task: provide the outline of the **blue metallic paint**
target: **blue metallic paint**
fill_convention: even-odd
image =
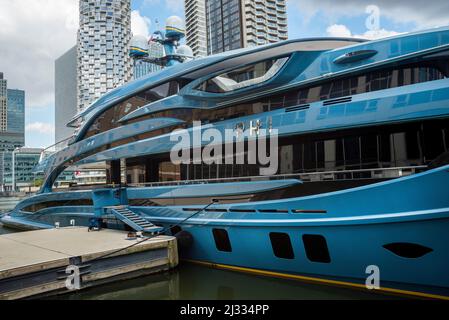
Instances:
[[[449,191],[447,187],[449,165],[421,173],[384,182],[341,191],[311,196],[273,201],[226,204],[216,203],[210,207],[226,212],[208,211],[202,212],[182,225],[183,229],[190,232],[194,239],[193,246],[182,256],[192,259],[295,274],[317,274],[325,277],[350,278],[362,282],[366,277],[365,270],[368,265],[380,266],[382,283],[388,282],[422,288],[434,292],[449,291],[448,261],[449,225]],[[397,63],[409,59],[417,59],[449,48],[449,27],[356,44],[330,51],[309,53],[292,53],[290,63],[296,63],[298,74],[292,78],[291,67],[275,79],[277,86],[265,91],[263,86],[221,97],[198,92],[194,89],[196,85],[215,74],[205,74],[182,89],[179,95],[149,105],[134,114],[139,116],[157,110],[171,109],[177,104],[193,108],[209,108],[220,107],[280,90],[306,85],[337,76],[381,65]],[[325,107],[321,102],[312,103],[309,109],[291,112],[281,109],[242,118],[238,121],[261,120],[265,125],[269,119],[282,136],[378,124],[386,124],[449,116],[449,79],[445,79],[352,96],[352,101]],[[271,46],[223,54],[176,66],[120,88],[100,99],[81,115],[88,118],[78,136],[79,148],[88,148],[82,144],[92,140],[80,141],[91,122],[106,109],[140,91],[220,62],[296,42],[292,41]],[[10,215],[2,218],[2,222],[34,228],[51,226],[55,220],[66,220],[77,216],[83,223],[95,214],[94,206],[61,206],[44,209],[35,214],[28,214],[22,210],[33,203],[56,200],[92,199],[92,190],[81,192],[45,193],[25,200],[18,205]],[[173,146],[169,134],[135,142],[99,153],[81,160],[78,164],[167,152]],[[202,206],[179,206],[153,207],[132,206],[131,210],[152,222],[168,227],[182,221]],[[302,239],[303,234],[321,235],[326,239],[331,259],[330,263],[311,262],[307,257]],[[273,253],[269,232],[286,232],[291,238],[295,259],[278,259]],[[385,249],[384,245],[398,242],[418,244],[433,249],[430,253],[415,259],[400,257]],[[233,248],[233,252],[220,252],[216,247],[212,232],[213,227],[227,230]],[[335,64],[334,59],[358,50],[375,50],[379,53],[366,59],[344,64]],[[126,188],[126,199],[160,196],[171,189]],[[236,119],[206,125],[221,130],[234,127]],[[195,194],[194,189],[180,188],[178,196]],[[196,191],[205,190],[202,185]],[[51,179],[45,183],[50,187]],[[71,155],[79,154],[77,149]]]

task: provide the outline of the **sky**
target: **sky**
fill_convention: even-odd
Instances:
[[[76,33],[78,25],[78,0],[0,0],[0,72],[4,72],[9,87],[26,90],[26,145],[32,147],[45,147],[54,143],[54,61],[60,56],[76,44]],[[449,25],[449,0],[432,0],[425,2],[421,0],[287,0],[289,38],[299,38],[333,36],[377,38],[434,27]],[[157,20],[162,27],[166,18],[172,15],[184,16],[184,0],[132,0],[132,30],[134,34],[147,36],[157,29]]]

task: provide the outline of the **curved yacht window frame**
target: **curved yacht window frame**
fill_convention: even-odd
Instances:
[[[108,113],[118,108],[123,108],[124,114],[114,114],[110,122],[111,126],[108,130],[115,128],[113,125],[121,126],[122,125],[119,120],[125,115],[133,111],[146,106],[149,104],[177,95],[181,90],[183,86],[182,80],[172,79],[171,80],[161,83],[141,91],[137,92],[131,96],[127,97],[127,98],[113,104],[109,107],[96,114],[88,115],[87,122],[85,116],[83,126],[76,130],[77,135],[77,142],[109,130],[102,131],[99,127],[96,133],[92,134],[91,131],[95,130],[94,125]],[[128,105],[131,100],[143,95],[150,91],[154,91],[158,88],[164,87],[167,86],[167,96],[148,102],[136,107],[125,105],[128,101]],[[176,93],[175,91],[176,86]]]
[[[189,87],[191,87],[193,91],[210,96],[233,94],[256,87],[262,84],[266,84],[276,79],[282,72],[291,59],[292,54],[284,55],[258,61],[247,64],[236,66],[201,78],[193,82]],[[221,75],[226,75],[235,71],[257,65],[269,61],[273,61],[272,66],[267,70],[263,76],[238,82],[231,79],[226,79]],[[208,82],[219,78],[223,80],[218,86],[221,84],[223,91],[218,92],[216,91],[208,91],[206,87]],[[200,88],[205,85],[204,89]],[[231,80],[235,83],[230,83]]]

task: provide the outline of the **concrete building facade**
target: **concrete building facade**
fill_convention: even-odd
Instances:
[[[59,142],[73,135],[74,129],[66,126],[66,125],[76,114],[78,109],[77,100],[77,89],[78,85],[77,78],[77,47],[74,46],[55,61],[55,143]]]
[[[241,48],[256,46],[288,40],[286,4],[286,0],[185,0],[187,44],[192,47],[195,56],[204,56]]]
[[[207,43],[206,10],[206,0],[185,0],[186,37],[186,41],[187,45],[191,47],[195,57],[202,57],[207,55]]]

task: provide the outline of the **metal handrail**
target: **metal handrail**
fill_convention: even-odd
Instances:
[[[129,187],[146,187],[169,186],[191,185],[196,184],[204,184],[226,182],[235,182],[256,181],[279,180],[298,178],[303,181],[305,177],[310,177],[324,175],[330,176],[338,174],[349,174],[353,177],[355,173],[367,173],[376,174],[380,171],[388,171],[411,170],[414,172],[417,170],[424,170],[429,167],[425,165],[420,166],[395,167],[389,168],[377,168],[333,171],[328,171],[305,173],[297,173],[266,176],[254,176],[242,177],[220,178],[197,180],[170,181],[164,182],[140,183],[134,183],[126,185]]]
[[[220,178],[197,180],[167,181],[165,182],[137,183],[113,184],[78,185],[76,190],[85,191],[94,190],[98,188],[128,188],[151,187],[177,186],[190,185],[211,184],[215,183],[236,182],[267,181],[272,180],[301,179],[299,180],[311,181],[306,177],[327,176],[324,180],[328,181],[335,180],[343,180],[341,179],[335,179],[335,175],[346,175],[350,174],[352,179],[354,179],[354,174],[361,173],[365,173],[378,174],[378,172],[406,170],[414,172],[418,170],[424,171],[429,167],[425,165],[420,166],[408,166],[385,168],[378,168],[362,169],[346,170],[328,171],[304,173],[280,174],[282,175],[262,176],[234,177],[230,178]],[[71,188],[63,189],[54,189],[63,192],[70,192]],[[329,175],[332,179],[329,179]],[[344,179],[348,179],[346,176]]]
[[[58,142],[57,142],[50,146],[44,149],[43,152],[48,151],[52,148],[57,146],[62,143],[67,142],[71,139],[72,139],[73,135],[72,135],[68,137]]]

